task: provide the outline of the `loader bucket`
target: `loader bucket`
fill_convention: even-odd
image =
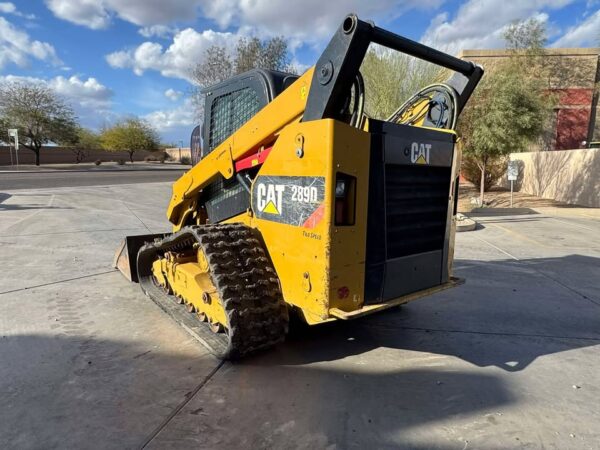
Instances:
[[[154,239],[161,239],[165,237],[166,233],[161,233],[157,234],[152,234],[127,236],[122,240],[115,254],[113,262],[113,267],[118,269],[130,282],[138,282],[137,267],[137,254],[139,250],[145,243],[154,241]]]

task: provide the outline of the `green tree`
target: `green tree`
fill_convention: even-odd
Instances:
[[[459,132],[463,140],[463,151],[466,157],[474,160],[480,171],[480,203],[483,204],[486,185],[486,172],[490,164],[512,152],[523,151],[541,135],[548,116],[549,106],[540,89],[539,82],[536,78],[525,77],[512,66],[507,65],[497,69],[484,80],[478,88],[479,92],[473,98],[470,105],[460,117]]]
[[[250,38],[240,38],[237,45],[235,61],[235,73],[237,74],[245,72],[254,68],[261,68],[275,70],[285,70],[288,66],[289,62],[287,44],[283,37],[274,37],[268,40],[262,41],[255,36]]]
[[[204,98],[200,92],[202,88],[216,84],[233,76],[255,68],[285,71],[295,73],[296,69],[289,64],[289,55],[287,43],[283,37],[275,37],[265,40],[254,37],[246,38],[242,37],[238,40],[235,52],[232,56],[224,46],[211,46],[203,53],[202,62],[191,68],[191,76],[196,86],[191,92],[192,102],[200,119],[202,119],[204,102]]]
[[[516,21],[510,24],[504,32],[503,35],[505,42],[506,49],[513,52],[520,53],[525,53],[529,55],[533,53],[542,53],[547,41],[546,24],[543,22],[534,18],[523,21]]]
[[[78,130],[78,145],[82,148],[90,150],[97,150],[102,148],[101,142],[99,134],[93,131],[86,128],[80,127]]]
[[[98,134],[88,129],[81,127],[79,127],[77,131],[77,141],[75,145],[71,149],[75,155],[76,159],[76,163],[80,163],[88,156],[90,151],[100,149],[102,148],[100,137]]]
[[[196,84],[202,88],[208,86],[216,84],[225,79],[231,77],[234,73],[235,64],[225,47],[217,46],[210,46],[204,53],[203,58],[203,62],[196,65],[192,70],[192,77]]]
[[[40,83],[7,82],[0,85],[0,115],[3,126],[0,132],[0,140],[8,141],[6,127],[17,128],[19,133],[19,140],[21,145],[35,153],[35,164],[40,165],[40,151],[42,147],[50,142],[61,145],[71,145],[77,141],[77,119],[71,107],[67,104],[51,89]]]
[[[130,162],[133,162],[133,154],[137,151],[154,151],[158,149],[160,145],[160,141],[158,133],[149,123],[136,117],[132,117],[121,121],[110,127],[104,129],[99,137],[103,148],[109,151],[125,151],[129,154]]]
[[[444,71],[440,67],[398,52],[389,50],[379,46],[372,46],[367,53],[360,69],[364,79],[366,95],[365,100],[365,111],[371,118],[386,119],[399,107],[414,94],[424,87],[437,81],[441,81],[444,77]]]
[[[490,169],[498,167],[498,161],[504,158],[510,153],[524,151],[532,143],[540,138],[549,117],[554,101],[547,91],[547,79],[540,75],[544,73],[542,53],[545,40],[545,32],[542,24],[533,20],[511,24],[505,35],[507,49],[511,51],[510,57],[487,72],[459,120],[459,130],[466,162],[466,166],[476,164],[479,169],[480,205],[484,203],[484,192],[491,184]]]

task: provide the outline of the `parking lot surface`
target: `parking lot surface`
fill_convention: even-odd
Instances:
[[[457,235],[455,274],[468,279],[465,285],[362,320],[310,328],[295,334],[277,348],[234,364],[220,362],[110,266],[114,252],[122,236],[169,230],[164,211],[170,195],[170,182],[88,187],[3,190],[0,194],[0,393],[0,448],[182,448],[257,449],[330,448],[497,449],[501,448],[600,449],[600,223],[594,210],[537,210],[527,214],[478,216],[479,229]]]

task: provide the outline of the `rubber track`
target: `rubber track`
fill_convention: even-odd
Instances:
[[[160,240],[145,245],[139,250],[137,266],[140,284],[144,292],[162,308],[187,328],[191,328],[198,339],[216,356],[222,359],[237,359],[257,351],[271,347],[284,340],[288,327],[288,314],[276,273],[265,253],[262,244],[256,237],[252,229],[242,224],[216,224],[199,226],[189,226]],[[196,243],[203,249],[210,267],[210,274],[226,314],[228,333],[213,334],[205,323],[201,323],[194,314],[184,313],[194,317],[193,323],[179,313],[186,310],[184,305],[177,305],[173,297],[155,286],[152,280],[152,263],[167,251],[182,251],[191,248]]]

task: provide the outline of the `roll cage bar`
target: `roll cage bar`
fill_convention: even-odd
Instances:
[[[345,19],[316,63],[305,111],[302,121],[318,120],[326,118],[339,119],[344,103],[359,70],[370,44],[375,43],[446,68],[455,72],[446,83],[458,92],[458,113],[459,115],[483,75],[483,68],[469,61],[465,61],[378,27],[372,23],[360,20],[356,15],[350,14]]]

